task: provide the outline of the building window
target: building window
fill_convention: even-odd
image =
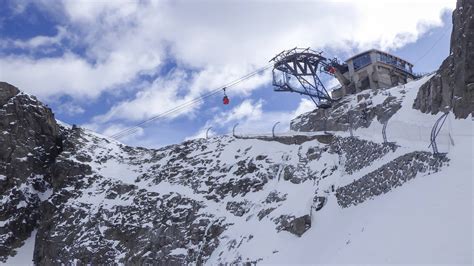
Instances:
[[[408,64],[404,61],[400,60],[386,54],[378,53],[377,56],[377,60],[384,63],[388,64],[403,70],[407,72],[411,73],[411,69]]]
[[[367,54],[361,55],[353,59],[353,62],[354,70],[357,70],[370,64],[371,62],[370,54],[366,53]]]
[[[379,61],[383,62],[387,64],[394,65],[395,62],[396,64],[395,60],[394,60],[389,56],[385,54],[382,54],[378,53],[377,56],[378,61]]]

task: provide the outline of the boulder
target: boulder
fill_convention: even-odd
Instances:
[[[282,230],[287,231],[299,237],[301,237],[310,227],[311,229],[311,219],[310,215],[305,215],[298,217],[286,215],[283,215],[276,219],[277,226],[277,230],[280,231]]]

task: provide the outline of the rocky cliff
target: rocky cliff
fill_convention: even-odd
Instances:
[[[38,225],[40,214],[40,202],[49,196],[50,187],[47,181],[48,170],[61,150],[61,140],[59,128],[50,109],[41,104],[36,98],[21,92],[16,88],[4,82],[0,82],[0,220],[0,260],[14,254],[14,249],[20,247]]]
[[[474,115],[474,2],[471,0],[458,0],[456,8],[453,13],[453,30],[451,35],[450,54],[443,62],[436,74],[431,80],[421,87],[417,97],[414,102],[413,107],[425,113],[435,114],[439,112],[444,112],[452,109],[457,118],[465,118],[471,114]]]

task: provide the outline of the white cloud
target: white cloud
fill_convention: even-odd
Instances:
[[[0,47],[3,48],[11,48],[11,47],[23,49],[30,49],[32,50],[45,47],[46,46],[55,46],[59,45],[62,40],[70,37],[69,34],[65,28],[61,26],[56,26],[57,34],[53,36],[45,36],[39,35],[27,40],[23,40],[7,39],[0,40]]]
[[[192,100],[192,95],[186,93],[186,94],[182,96],[177,95],[186,88],[188,84],[187,79],[187,73],[180,71],[173,71],[169,76],[163,77],[156,80],[153,83],[137,93],[133,99],[123,101],[113,106],[106,114],[95,117],[93,120],[98,123],[103,123],[118,119],[121,119],[133,121],[147,119],[153,116],[175,108],[180,108],[178,112],[169,112],[168,115],[162,118],[172,118],[184,114],[189,115],[190,108],[186,105],[182,108],[183,104],[187,104]]]
[[[445,0],[421,0],[415,1],[403,0],[399,1],[391,0],[378,1],[360,0],[354,6],[354,10],[358,15],[358,19],[352,27],[350,36],[356,40],[357,47],[365,49],[375,46],[384,50],[400,48],[409,43],[416,41],[418,37],[432,27],[442,25],[441,16],[441,11],[455,8],[455,1]]]
[[[296,4],[284,1],[279,2],[191,1],[62,1],[69,32],[82,45],[86,47],[86,59],[67,53],[60,58],[48,59],[33,59],[20,56],[0,57],[1,79],[17,84],[30,92],[44,96],[67,94],[77,97],[97,97],[103,91],[128,82],[141,72],[154,70],[163,63],[162,57],[167,53],[182,67],[196,69],[204,75],[212,72],[211,79],[219,80],[240,74],[250,69],[263,64],[277,52],[296,46],[310,46],[317,48],[329,46],[345,50],[364,49],[375,46],[384,49],[395,49],[415,40],[430,27],[439,26],[441,10],[454,7],[454,0],[423,1],[356,1],[309,1]],[[56,43],[58,39],[41,36],[27,41],[32,47],[49,43]],[[41,1],[44,10],[53,5],[48,1]],[[28,82],[24,77],[34,73]],[[51,12],[58,12],[57,7],[51,8]],[[15,71],[9,71],[11,65],[15,66]],[[204,86],[193,85],[199,89]],[[245,90],[252,90],[251,85]]]
[[[152,68],[154,64],[147,61],[160,61],[152,58],[142,60],[129,56],[118,54],[111,55],[106,61],[92,65],[86,60],[72,53],[68,52],[63,56],[58,58],[48,58],[34,59],[23,56],[8,56],[0,59],[0,80],[4,80],[11,83],[16,86],[40,97],[55,97],[63,95],[69,95],[75,98],[93,99],[101,95],[104,90],[111,89],[115,86],[133,81],[137,73]]]
[[[63,1],[66,13],[67,13],[72,21],[82,23],[108,23],[115,24],[119,20],[126,20],[128,16],[133,16],[138,11],[140,5],[140,1],[121,0],[107,1],[102,0],[100,1],[90,1],[86,0],[82,1],[71,1],[67,0]]]
[[[82,107],[71,102],[66,102],[59,105],[57,111],[62,114],[65,114],[69,116],[74,116],[79,114],[83,114],[85,111]]]
[[[203,102],[194,100],[200,97],[201,93],[216,89],[227,83],[238,75],[243,75],[236,69],[227,69],[220,76],[212,68],[192,75],[182,71],[176,70],[165,76],[159,78],[142,90],[139,91],[133,98],[116,104],[105,114],[93,118],[94,122],[99,123],[105,123],[112,120],[121,119],[132,121],[139,121],[163,114],[159,119],[166,119],[175,118],[182,115],[191,116],[195,114],[193,113]],[[229,96],[235,95],[235,90],[241,93],[245,94],[252,88],[259,86],[269,81],[269,77],[268,72],[255,76],[245,82],[234,87],[228,92]],[[240,106],[240,110],[236,110],[235,117],[244,115],[245,109],[250,107],[248,101],[244,101]],[[223,79],[224,75],[228,80]]]
[[[197,132],[193,135],[185,138],[185,140],[189,140],[201,138],[206,138],[206,134],[207,132],[207,137],[211,138],[212,137],[218,135],[218,133],[213,130],[212,127],[208,127],[206,128],[202,128]]]
[[[34,48],[57,44],[61,38],[67,38],[86,50],[84,55],[74,54],[67,49],[61,57],[33,59],[27,55],[12,55],[0,57],[0,80],[5,80],[41,97],[54,97],[67,94],[78,100],[95,99],[105,91],[113,91],[133,82],[140,74],[149,73],[156,74],[170,58],[176,65],[177,70],[188,73],[187,89],[179,96],[174,89],[179,90],[182,86],[170,84],[162,84],[170,87],[158,90],[162,77],[136,94],[135,98],[116,105],[108,112],[95,120],[107,121],[116,118],[136,120],[151,116],[228,82],[264,64],[276,53],[296,46],[322,49],[329,47],[349,55],[359,50],[368,48],[395,49],[414,41],[430,28],[441,25],[441,11],[454,8],[455,0],[437,0],[401,1],[387,0],[371,1],[367,0],[339,1],[307,1],[296,3],[284,1],[139,1],[63,1],[61,9],[49,1],[38,1],[43,9],[64,19],[57,35],[53,37],[42,36],[16,43]],[[262,75],[233,89],[231,93],[246,93],[269,81],[270,75]]]
[[[263,101],[261,100],[255,102],[250,99],[245,100],[239,105],[233,109],[229,112],[225,114],[223,119],[219,119],[219,122],[223,123],[227,123],[244,120],[251,121],[255,121],[260,119],[262,115],[262,105]]]
[[[206,130],[211,127],[210,136],[217,134],[226,134],[231,132],[234,125],[238,124],[236,131],[236,135],[259,134],[270,134],[273,126],[276,122],[280,122],[277,128],[276,132],[284,132],[289,130],[289,124],[291,120],[299,115],[313,110],[316,108],[314,103],[310,100],[303,98],[295,110],[286,112],[282,111],[263,111],[264,102],[262,99],[254,101],[249,99],[244,101],[240,104],[229,111],[218,113],[213,117],[200,129],[196,133],[186,139],[202,138],[205,137]]]
[[[300,115],[314,110],[315,108],[315,104],[310,100],[304,98],[302,99],[301,99],[300,103],[297,109],[292,113],[291,117],[294,118]]]

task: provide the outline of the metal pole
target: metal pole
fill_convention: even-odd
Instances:
[[[437,136],[439,133],[446,120],[448,113],[446,113],[441,117],[444,117],[444,119],[441,123],[441,124],[438,129],[435,135]],[[441,121],[441,118],[440,119]]]
[[[213,127],[209,127],[206,131],[206,139],[208,139],[208,134],[209,130]]]
[[[272,130],[272,136],[275,140],[275,132],[274,134],[275,127],[281,122],[276,122],[273,127]]]
[[[434,146],[436,145],[435,142],[435,133],[437,126],[439,122],[439,119],[438,119],[433,126],[431,131],[430,138],[430,145],[427,147],[429,148],[433,146],[433,152],[433,153],[437,153],[437,149]]]
[[[430,145],[427,147],[432,147],[434,156],[439,154],[439,152],[437,148],[436,138],[440,131],[449,113],[450,112],[445,112],[435,123],[431,131],[430,140]],[[441,122],[441,120],[442,120],[444,121]],[[440,121],[441,123],[441,125],[440,126]]]
[[[236,123],[233,128],[233,131],[232,132],[234,137],[238,137],[235,135],[235,129],[238,125],[240,123]]]

